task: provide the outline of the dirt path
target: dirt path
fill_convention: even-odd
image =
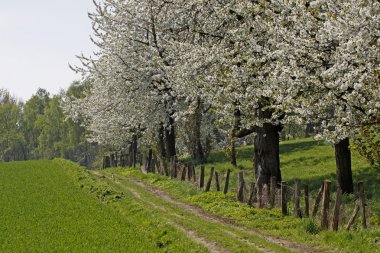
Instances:
[[[106,172],[100,171],[93,173],[99,176],[106,177],[109,183],[116,185],[124,191],[128,191],[136,198],[155,209],[164,213],[168,218],[168,223],[181,231],[194,241],[206,247],[211,252],[233,252],[226,246],[221,245],[220,240],[214,238],[210,239],[210,235],[203,231],[195,231],[198,229],[191,226],[191,221],[197,221],[204,224],[210,224],[210,226],[216,226],[216,232],[223,236],[231,238],[238,244],[241,244],[246,250],[242,249],[241,252],[290,252],[317,253],[318,251],[306,246],[301,245],[281,239],[270,236],[264,235],[255,230],[246,228],[238,225],[224,218],[207,213],[198,207],[177,200],[173,198],[167,193],[144,183],[144,182],[131,178],[118,175],[113,175]]]

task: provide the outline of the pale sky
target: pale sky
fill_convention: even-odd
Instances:
[[[83,53],[88,56],[95,49],[89,37],[92,33],[91,22],[87,15],[88,12],[94,10],[92,0],[0,0],[0,88],[6,88],[15,96],[24,100],[28,99],[37,91],[38,87],[44,88],[52,94],[57,94],[61,87],[65,89],[75,80],[79,80],[80,76],[75,74],[67,64],[78,65],[79,63],[75,56]]]

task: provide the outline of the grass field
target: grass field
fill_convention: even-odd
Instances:
[[[297,219],[290,216],[282,217],[279,209],[268,210],[256,209],[249,207],[245,204],[236,202],[233,195],[236,190],[237,169],[233,170],[231,178],[231,194],[226,195],[216,192],[204,193],[192,184],[168,179],[162,176],[149,174],[145,175],[136,170],[113,169],[109,171],[130,177],[138,178],[168,192],[173,196],[184,201],[200,206],[208,212],[228,218],[248,227],[254,228],[271,235],[280,236],[303,243],[326,249],[338,250],[342,252],[380,252],[380,176],[379,169],[371,167],[365,159],[353,152],[352,159],[354,182],[364,181],[368,200],[368,208],[371,215],[369,220],[370,228],[366,230],[360,230],[360,219],[358,219],[352,231],[348,232],[341,227],[338,233],[319,230],[319,221],[310,219]],[[335,161],[333,148],[329,145],[309,139],[282,142],[280,147],[282,175],[284,180],[288,181],[290,185],[297,178],[310,185],[312,196],[317,191],[324,179],[332,180],[335,193]],[[245,177],[248,182],[253,181],[252,161],[253,147],[240,147],[238,151],[238,163],[245,172]],[[206,167],[206,172],[212,165],[223,175],[228,168],[232,168],[223,152],[215,152],[211,156]],[[353,207],[355,196],[346,196],[344,200],[346,216],[350,215]],[[346,222],[348,217],[342,220]]]
[[[26,252],[184,252],[190,248],[197,252],[206,252],[206,249],[186,238],[181,232],[164,222],[152,212],[143,207],[126,194],[114,192],[105,185],[97,184],[78,166],[64,160],[55,160],[53,161],[38,161],[7,163],[0,164],[0,218],[1,222],[0,231],[0,252],[13,252],[17,253]],[[122,203],[119,199],[129,199]],[[122,212],[118,211],[123,205]]]

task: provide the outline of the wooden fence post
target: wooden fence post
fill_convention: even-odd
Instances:
[[[359,195],[358,193],[359,199],[359,203],[361,208],[362,224],[362,228],[365,229],[367,228],[366,216],[365,201],[364,184],[363,182],[359,182],[358,185],[358,189]]]
[[[213,174],[215,174],[215,178],[216,190],[219,191],[220,191],[219,177],[218,172],[214,171],[216,172]]]
[[[305,217],[309,217],[309,209],[310,211],[309,202],[309,187],[310,186],[306,185],[304,187],[304,192],[305,208]]]
[[[338,230],[339,222],[339,215],[341,203],[342,195],[342,191],[339,186],[338,188],[337,186],[337,190],[336,197],[334,207],[333,215],[332,228],[333,231],[337,231]]]
[[[324,183],[324,187],[322,203],[322,208],[321,225],[321,229],[328,229],[329,225],[329,221],[328,216],[329,211],[330,193],[331,181],[327,180],[325,180]]]
[[[300,205],[301,186],[301,181],[298,179],[296,179],[295,182],[294,199],[294,216],[298,218],[301,218],[302,216]]]
[[[272,178],[271,176],[270,187],[270,206],[272,209],[275,205],[276,188],[276,183],[277,183],[276,179],[277,180],[275,176],[273,176]]]
[[[202,188],[204,187],[204,180],[205,172],[205,168],[202,164],[201,166],[200,171],[200,178],[199,187]]]
[[[288,214],[287,203],[287,182],[283,181],[281,183],[281,203],[282,215],[284,215],[284,216]]]
[[[226,194],[228,193],[229,181],[231,171],[229,168],[227,171],[225,184],[223,193]]]
[[[214,169],[215,171],[214,167],[211,167],[210,171],[210,175],[208,181],[206,185],[206,189],[205,190],[206,192],[210,191],[212,181],[214,173]]]
[[[245,184],[244,179],[243,172],[241,169],[238,173],[238,185],[237,200],[241,202],[245,201],[244,200],[244,188]]]
[[[319,190],[316,197],[315,202],[312,213],[312,217],[314,218],[317,214],[319,207],[320,201],[321,201],[324,189],[324,185],[323,183]]]

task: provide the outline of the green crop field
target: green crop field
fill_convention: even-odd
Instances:
[[[89,185],[90,179],[84,179],[86,175],[82,168],[66,161],[59,160],[51,161],[38,161],[7,163],[0,164],[0,252],[110,252],[182,252],[186,249],[191,248],[198,252],[202,252],[206,250],[189,240],[180,232],[172,228],[150,212],[131,199],[122,203],[118,203],[118,199],[127,198],[127,195],[113,193],[103,185]],[[122,214],[117,208],[122,204],[124,208]],[[77,178],[82,177],[80,183]]]

